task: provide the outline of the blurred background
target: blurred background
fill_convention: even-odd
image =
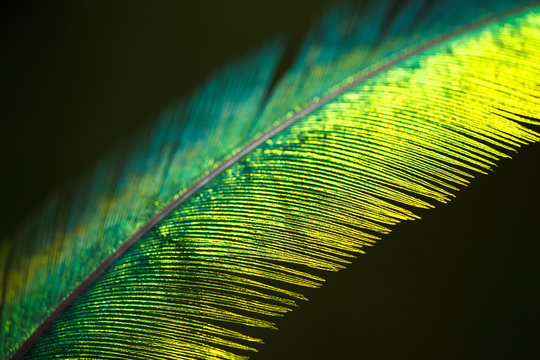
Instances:
[[[274,36],[287,35],[290,39],[284,67],[290,60],[312,20],[334,2],[318,0],[305,1],[277,0],[269,2],[243,1],[199,1],[188,2],[115,2],[23,1],[4,3],[1,12],[0,56],[1,66],[0,125],[2,160],[2,209],[0,237],[7,237],[25,217],[35,211],[51,192],[62,188],[87,171],[121,139],[137,133],[153,122],[164,107],[185,97],[219,67],[240,57]],[[539,261],[540,143],[523,149],[510,161],[502,161],[492,175],[480,177],[451,203],[421,214],[422,220],[403,224],[345,271],[327,276],[328,280],[322,290],[305,292],[310,300],[278,322],[279,332],[260,332],[266,343],[254,359],[398,358],[403,359],[510,358],[538,353],[539,294],[538,289]]]

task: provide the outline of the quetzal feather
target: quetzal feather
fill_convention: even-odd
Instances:
[[[287,42],[271,40],[247,58],[222,69],[188,99],[167,109],[152,129],[110,155],[75,190],[51,197],[43,209],[24,224],[12,239],[2,243],[1,358],[113,358],[146,359],[211,358],[229,359],[248,356],[262,342],[249,331],[253,327],[274,328],[273,319],[292,310],[302,298],[302,288],[321,286],[325,271],[341,270],[400,222],[419,218],[414,211],[448,201],[478,173],[487,173],[498,160],[523,145],[539,141],[540,95],[540,5],[524,1],[445,1],[428,5],[428,1],[405,1],[396,13],[393,1],[378,1],[364,6],[344,5],[328,11],[325,18],[310,31],[294,62],[285,73],[275,76]]]

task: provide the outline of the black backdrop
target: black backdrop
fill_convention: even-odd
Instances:
[[[161,2],[157,5],[126,2],[20,2],[2,6],[1,61],[1,94],[2,204],[1,237],[13,232],[17,223],[36,210],[50,192],[63,186],[89,168],[121,138],[135,133],[154,120],[162,108],[186,95],[215,69],[256,47],[264,40],[279,34],[292,34],[292,44],[286,56],[292,56],[312,17],[323,12],[329,1],[274,0],[270,2],[242,1],[223,1]],[[254,359],[397,358],[447,359],[464,358],[512,357],[537,354],[539,310],[538,280],[539,264],[538,205],[540,201],[539,143],[524,149],[510,161],[503,161],[490,176],[479,178],[452,203],[424,213],[422,220],[403,224],[345,271],[327,276],[328,280],[322,290],[306,291],[310,300],[278,322],[279,332],[261,331],[266,343]]]

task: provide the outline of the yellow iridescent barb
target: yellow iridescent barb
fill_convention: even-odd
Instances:
[[[249,326],[273,328],[270,317],[280,316],[294,307],[300,287],[318,287],[323,281],[318,270],[339,270],[400,221],[416,219],[413,208],[431,208],[435,202],[445,202],[476,173],[486,173],[498,158],[507,156],[508,151],[540,139],[539,134],[524,125],[540,125],[540,91],[536,79],[540,79],[540,9],[535,9],[465,34],[420,53],[348,90],[256,148],[191,197],[142,238],[109,268],[53,325],[29,352],[28,358],[43,359],[55,356],[78,357],[127,357],[136,359],[213,358],[228,359],[243,358],[260,340],[246,334]]]

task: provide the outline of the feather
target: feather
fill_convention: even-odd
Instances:
[[[392,2],[381,2],[359,10],[350,4],[331,11],[320,25],[312,29],[291,68],[273,85],[284,48],[283,41],[273,41],[245,60],[226,67],[186,101],[165,111],[154,128],[106,158],[78,188],[51,198],[42,211],[23,225],[13,241],[2,243],[2,356],[7,359],[15,353],[34,358],[68,357],[111,358],[234,358],[248,354],[262,341],[250,335],[249,327],[274,327],[272,318],[290,311],[302,297],[302,287],[320,287],[324,271],[340,270],[399,222],[418,218],[413,208],[431,208],[437,202],[446,202],[477,173],[487,173],[497,160],[523,144],[539,141],[539,135],[529,127],[538,124],[539,89],[539,7],[487,1],[474,8],[452,1],[438,3],[426,15],[424,1],[410,1],[397,13],[391,13]]]

